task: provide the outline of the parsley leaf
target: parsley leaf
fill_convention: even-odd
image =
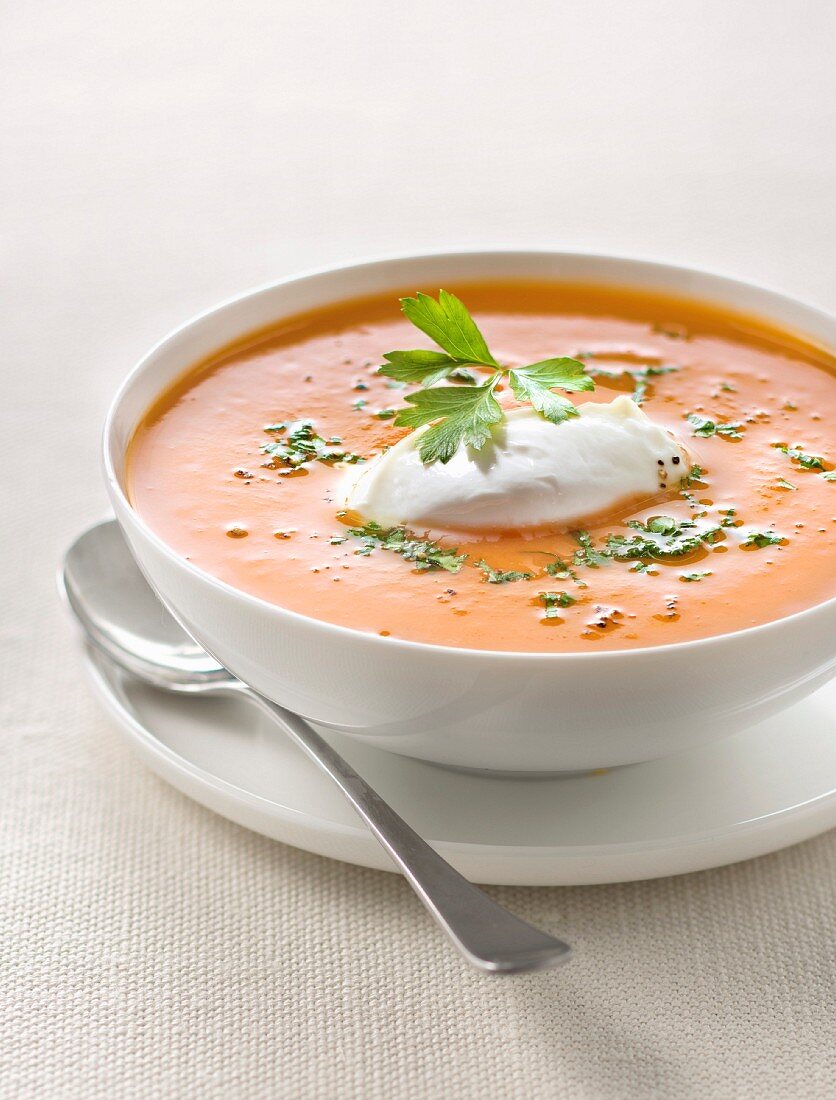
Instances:
[[[680,573],[680,580],[684,582],[697,582],[707,577],[712,575],[711,571],[704,571],[700,572]]]
[[[459,365],[459,361],[443,353],[430,350],[416,349],[407,351],[395,351],[386,353],[383,357],[388,363],[380,367],[378,372],[399,381],[406,383],[420,383],[427,388],[448,377]]]
[[[832,471],[827,471],[821,474],[822,478],[827,481],[836,481],[836,470],[830,470]]]
[[[594,389],[594,382],[586,373],[584,365],[575,359],[563,357],[546,360],[523,367],[510,370],[509,379],[515,397],[521,401],[529,401],[536,410],[553,423],[560,423],[568,417],[578,415],[575,406],[565,398],[551,391],[554,386],[569,391],[589,391]]]
[[[415,428],[439,420],[420,438],[419,455],[425,464],[437,461],[447,464],[461,444],[480,450],[490,437],[490,427],[502,420],[502,410],[494,395],[494,389],[499,377],[495,376],[481,385],[460,387],[448,386],[424,390],[409,395],[404,399],[414,407],[400,410],[395,420],[395,425]]]
[[[498,365],[489,350],[483,336],[464,304],[452,294],[440,289],[438,300],[419,292],[415,298],[408,297],[401,300],[402,311],[407,318],[452,357],[460,362],[497,367]]]
[[[719,423],[695,413],[687,413],[684,418],[692,425],[693,435],[705,438],[716,435],[728,439],[741,439],[744,425],[739,422]]]
[[[439,543],[420,539],[403,527],[385,528],[373,521],[362,527],[350,528],[348,533],[362,540],[362,545],[355,553],[362,556],[369,556],[375,548],[389,550],[400,555],[406,560],[414,563],[417,570],[424,571],[440,569],[452,573],[458,573],[467,558],[467,554],[458,554],[457,549],[442,547]]]
[[[490,428],[504,418],[504,412],[493,394],[500,380],[506,374],[517,400],[527,401],[548,420],[557,423],[577,414],[574,405],[567,399],[553,392],[554,387],[577,392],[595,389],[583,363],[567,357],[549,359],[512,369],[499,364],[491,353],[480,330],[462,302],[450,293],[440,289],[438,300],[420,292],[413,298],[401,299],[402,310],[408,319],[439,345],[441,352],[419,349],[386,353],[378,372],[403,383],[420,383],[425,391],[409,395],[404,399],[415,408],[402,410],[395,420],[396,425],[414,428],[432,424],[421,440],[418,452],[425,465],[435,461],[448,462],[460,445],[481,449],[490,437]],[[485,367],[494,373],[478,386],[476,376],[467,368],[474,365]],[[465,384],[464,393],[454,386],[436,388],[436,384],[444,379]]]
[[[513,570],[507,571],[495,570],[483,559],[476,562],[475,564],[483,573],[487,582],[493,584],[500,584],[522,580],[528,580],[533,578],[533,574],[526,572]]]

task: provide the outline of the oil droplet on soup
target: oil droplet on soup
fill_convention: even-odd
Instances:
[[[132,504],[153,529],[191,563],[241,590],[312,617],[383,636],[482,649],[557,652],[636,648],[695,639],[754,626],[811,606],[835,594],[836,480],[827,476],[833,468],[836,381],[834,357],[764,323],[693,302],[608,288],[508,282],[447,287],[464,300],[500,362],[524,363],[562,355],[583,358],[598,387],[583,400],[609,401],[624,391],[640,398],[646,414],[684,440],[702,472],[681,471],[682,485],[665,481],[667,498],[594,523],[581,541],[572,532],[494,532],[486,537],[441,530],[406,533],[411,545],[354,533],[362,519],[338,514],[345,465],[377,455],[404,435],[390,414],[411,390],[375,372],[385,351],[429,345],[398,312],[396,292],[296,316],[216,353],[159,398],[143,419],[129,448],[127,486]],[[651,530],[654,517],[717,531],[686,555],[664,560],[608,556],[607,548]],[[264,445],[283,446],[294,429],[304,446],[345,455],[343,459],[276,465]],[[539,595],[567,593],[548,618]]]

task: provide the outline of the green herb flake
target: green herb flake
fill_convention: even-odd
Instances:
[[[786,490],[797,490],[797,486],[794,485],[782,477],[778,477],[776,481],[776,487]]]
[[[737,511],[733,506],[726,509],[718,509],[718,513],[724,517],[721,522],[721,527],[727,528],[739,526],[741,521],[737,517]]]
[[[342,440],[338,437],[324,438],[316,432],[314,422],[306,419],[268,425],[264,430],[272,434],[281,435],[281,439],[261,445],[261,452],[269,457],[268,467],[276,469],[295,469],[314,461],[318,461],[328,464],[343,462],[354,464],[366,461],[362,456],[348,452],[341,446]]]
[[[704,477],[705,471],[700,465],[692,465],[688,473],[680,479],[680,488],[684,489],[689,487],[695,482],[702,482]]]
[[[692,572],[680,574],[680,580],[684,582],[697,582],[707,577],[712,575],[711,571],[702,571],[700,572]]]
[[[632,536],[609,535],[607,539],[607,551],[614,560],[620,561],[637,560],[661,560],[683,557],[717,541],[720,534],[720,526],[699,527],[692,519],[677,520],[667,516],[650,517],[646,522],[633,520],[627,524],[638,533]]]
[[[382,420],[388,420],[396,417],[396,410],[389,408],[383,408],[372,414],[375,418]]]
[[[420,539],[404,527],[385,528],[373,521],[363,526],[349,529],[349,534],[359,539],[362,545],[354,552],[362,556],[368,556],[376,549],[389,550],[412,562],[419,571],[442,570],[452,573],[458,573],[467,559],[467,554],[458,554],[456,548],[443,547],[437,542]]]
[[[821,474],[821,477],[825,480],[831,482],[836,480],[836,470],[830,470],[832,471],[827,471]]]
[[[657,575],[658,571],[652,562],[647,562],[640,560],[636,560],[630,567],[630,572],[652,575]]]
[[[493,584],[501,584],[523,580],[529,580],[533,578],[533,574],[528,572],[512,570],[508,571],[504,571],[493,569],[485,560],[479,560],[474,564],[483,572],[486,582]]]
[[[545,571],[548,575],[562,579],[571,579],[577,581],[578,577],[577,573],[561,558],[557,558],[553,561],[548,563],[545,567]]]
[[[683,417],[692,425],[692,435],[704,438],[716,436],[726,439],[738,440],[742,438],[742,433],[745,429],[743,424],[739,422],[719,423],[696,413],[688,413]]]
[[[573,565],[585,565],[591,568],[597,568],[608,563],[610,556],[607,552],[596,549],[588,531],[579,530],[572,533],[581,547],[574,552]]]
[[[681,367],[671,364],[665,365],[649,365],[632,369],[626,368],[621,371],[616,371],[601,367],[587,367],[587,373],[595,378],[606,378],[618,382],[625,381],[633,384],[632,401],[641,406],[650,393],[651,385],[651,379],[669,374],[678,371]],[[576,358],[581,359],[585,357],[579,354]]]
[[[779,443],[773,443],[772,446],[786,455],[804,469],[811,470],[826,471],[823,457],[804,452],[801,444],[797,443],[790,445]]]
[[[576,603],[577,599],[565,591],[558,592],[541,592],[538,597],[546,609],[544,619],[553,619],[558,618],[560,609],[564,609],[569,607]]]
[[[749,533],[741,544],[742,547],[750,549],[761,549],[769,546],[780,545],[786,541],[785,537],[775,532],[767,531],[763,532],[754,531]]]

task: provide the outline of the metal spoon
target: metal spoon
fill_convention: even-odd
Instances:
[[[231,692],[244,696],[265,713],[332,778],[398,866],[427,909],[470,963],[493,974],[542,970],[568,960],[571,947],[509,913],[450,866],[356,773],[304,719],[264,698],[225,670],[182,629],[162,604],[138,568],[115,520],[94,526],[78,538],[66,552],[60,582],[70,607],[90,642],[131,674],[160,688],[176,692]]]

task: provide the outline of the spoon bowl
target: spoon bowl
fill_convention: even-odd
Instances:
[[[71,609],[90,641],[123,667],[143,679],[170,690],[197,690],[204,686],[216,687],[223,683],[238,683],[231,674],[196,643],[158,599],[130,553],[119,526],[113,520],[95,526],[78,537],[66,553],[60,579],[61,586]]]

